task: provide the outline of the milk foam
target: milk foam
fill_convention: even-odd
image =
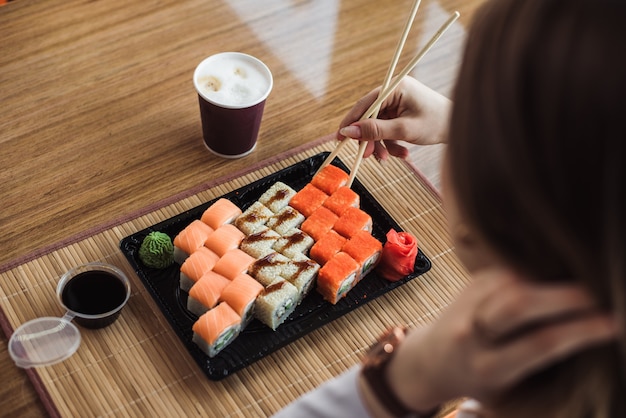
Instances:
[[[229,107],[242,107],[251,106],[263,100],[269,92],[272,82],[271,75],[265,66],[253,58],[242,54],[233,54],[226,53],[213,56],[202,62],[196,70],[195,83],[199,93],[206,99],[217,104]]]

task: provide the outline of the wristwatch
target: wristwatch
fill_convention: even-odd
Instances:
[[[398,346],[404,339],[406,334],[407,328],[403,326],[396,326],[389,329],[381,335],[377,342],[373,344],[367,352],[362,362],[362,374],[371,391],[378,401],[387,411],[392,416],[398,418],[410,416],[417,418],[431,418],[435,416],[439,410],[439,408],[425,414],[420,414],[407,408],[399,398],[394,394],[389,385],[385,373],[390,360],[394,355]]]

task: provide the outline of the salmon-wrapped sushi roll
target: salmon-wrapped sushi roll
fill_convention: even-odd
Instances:
[[[326,193],[309,183],[308,183],[291,198],[289,205],[300,212],[306,217],[310,216],[315,210],[321,206],[328,197]]]
[[[260,229],[253,233],[244,237],[240,245],[240,249],[255,258],[260,259],[273,252],[273,246],[281,237],[277,232],[267,227],[261,227]]]
[[[270,209],[272,212],[277,213],[282,209],[288,205],[290,200],[297,193],[294,189],[287,185],[281,182],[277,182],[259,197],[258,201]]]
[[[336,232],[331,230],[314,244],[310,250],[309,255],[310,257],[321,265],[326,264],[334,255],[340,251],[343,246],[347,241],[347,239]]]
[[[191,312],[199,316],[203,315],[207,310],[216,306],[224,288],[231,282],[228,279],[210,270],[203,275],[190,289],[187,301],[187,309]]]
[[[240,208],[228,199],[220,198],[208,207],[203,213],[200,220],[214,229],[218,229],[221,225],[232,223],[242,212]]]
[[[331,230],[339,218],[337,215],[330,210],[322,206],[315,210],[302,224],[300,229],[312,237],[316,241],[320,240],[323,236]]]
[[[350,238],[342,248],[341,250],[351,256],[360,266],[360,272],[357,279],[359,280],[369,273],[379,262],[382,252],[382,243],[368,232],[366,231],[360,231]]]
[[[215,356],[236,338],[240,331],[241,319],[239,315],[226,303],[222,302],[202,315],[194,324],[192,328],[193,332],[193,342],[197,344],[201,350],[211,357]]]
[[[300,302],[305,297],[314,286],[316,277],[321,266],[313,260],[302,254],[297,254],[285,267],[282,274],[284,278],[294,285],[298,289]]]
[[[249,207],[234,221],[234,225],[247,235],[251,234],[263,227],[274,214],[271,210],[258,201],[256,201]]]
[[[347,254],[343,252],[339,252],[319,270],[317,281],[317,291],[330,303],[335,304],[351,290],[357,282],[357,277],[359,270],[359,264]]]
[[[329,195],[333,193],[339,188],[348,184],[349,179],[349,175],[340,168],[332,165],[327,165],[318,172],[311,180],[311,184]]]
[[[287,318],[293,311],[297,305],[299,296],[299,292],[295,286],[282,278],[278,278],[275,282],[266,287],[257,298],[255,306],[254,316],[271,329],[276,330]]]
[[[305,216],[291,206],[287,206],[283,208],[269,219],[266,225],[281,235],[283,235],[293,228],[298,228],[305,220]]]
[[[205,246],[221,257],[230,250],[238,248],[245,235],[244,233],[232,224],[224,224],[218,228],[209,236],[205,242]]]
[[[272,283],[277,279],[283,276],[283,269],[289,264],[290,259],[279,253],[273,252],[262,258],[255,261],[249,268],[249,274],[264,286],[267,286]]]
[[[215,264],[212,270],[230,280],[231,280],[240,274],[247,272],[250,265],[256,261],[256,259],[239,249],[233,249],[224,254]]]
[[[218,256],[206,247],[201,247],[185,260],[180,269],[180,288],[185,291],[189,291],[194,283],[198,281],[206,272],[212,270],[219,259]]]
[[[241,274],[234,278],[221,292],[220,301],[226,302],[242,319],[242,328],[247,325],[253,316],[254,305],[257,297],[264,289],[263,285],[247,274]]]
[[[331,210],[331,211],[339,216],[348,208],[351,207],[359,208],[360,204],[360,196],[350,188],[346,186],[343,186],[338,189],[324,201],[323,206]]]
[[[299,229],[297,228],[293,228],[275,242],[272,249],[284,255],[289,258],[293,258],[299,254],[307,254],[315,242],[313,238]]]
[[[346,209],[342,214],[334,225],[333,228],[336,232],[345,237],[350,238],[358,232],[363,230],[370,232],[372,231],[372,219],[370,215],[358,208],[351,207]]]
[[[174,248],[174,259],[177,263],[182,264],[188,256],[204,245],[205,242],[209,236],[213,231],[211,227],[199,220],[194,220],[181,231],[177,235],[173,240]]]

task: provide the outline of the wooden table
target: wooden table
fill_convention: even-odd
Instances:
[[[19,0],[0,7],[0,95],[3,104],[0,119],[0,249],[0,266],[107,221],[125,215],[214,178],[238,172],[248,166],[334,131],[343,115],[360,96],[381,83],[413,1],[406,0],[280,1],[265,2],[186,0],[107,1],[59,0]],[[204,57],[220,51],[242,51],[261,58],[273,71],[274,87],[266,106],[258,147],[252,155],[238,160],[221,159],[208,152],[202,144],[197,98],[191,79],[194,68]],[[447,95],[450,91],[466,26],[482,0],[423,0],[400,66],[422,45],[453,10],[460,10],[461,18],[417,68],[413,74]],[[35,416],[44,412],[25,374],[14,366],[7,353],[7,341],[3,335],[0,346],[0,367],[3,383],[0,392],[0,410],[8,416]],[[418,149],[412,155],[418,160],[429,161]]]

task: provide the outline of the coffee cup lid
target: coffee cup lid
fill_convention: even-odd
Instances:
[[[80,333],[76,326],[71,323],[71,318],[62,317],[42,317],[31,320],[18,327],[12,335],[9,341],[8,347],[10,355],[18,367],[25,368],[50,365],[63,361],[75,353],[80,344],[81,338]]]

